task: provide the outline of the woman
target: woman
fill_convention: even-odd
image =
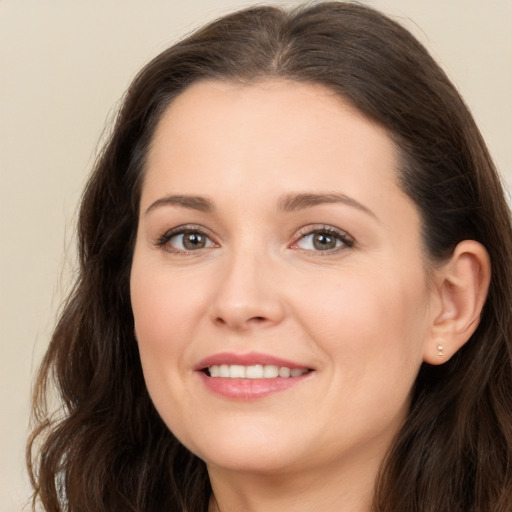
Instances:
[[[83,195],[79,224],[80,276],[60,320],[41,369],[34,406],[38,423],[28,449],[40,442],[39,457],[28,454],[35,491],[46,510],[182,510],[193,511],[262,510],[437,511],[509,511],[512,507],[512,415],[510,218],[499,180],[480,134],[456,90],[418,42],[400,26],[367,7],[327,2],[287,12],[271,7],[251,8],[216,21],[161,54],[145,67],[129,89],[114,130]],[[64,403],[63,415],[48,418],[43,399],[53,375]]]

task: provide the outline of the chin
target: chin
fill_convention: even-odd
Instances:
[[[205,453],[203,459],[208,467],[215,467],[220,468],[226,471],[231,471],[239,473],[263,474],[280,474],[288,472],[299,464],[297,461],[288,458],[277,450],[255,450],[252,448],[235,452],[231,446],[231,449],[210,451],[210,453]]]
[[[300,456],[297,443],[288,432],[283,437],[253,428],[248,428],[241,423],[236,430],[232,429],[228,432],[218,436],[212,435],[211,431],[195,442],[185,440],[184,444],[208,465],[239,472],[264,473],[274,473],[283,472],[297,464]]]

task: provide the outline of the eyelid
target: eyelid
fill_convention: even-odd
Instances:
[[[194,253],[198,253],[206,249],[211,249],[212,247],[201,248],[194,251],[190,250],[182,250],[171,247],[167,248],[166,245],[173,237],[189,232],[196,232],[208,238],[216,248],[219,246],[210,231],[202,226],[194,224],[185,224],[177,226],[166,231],[155,240],[154,244],[156,247],[163,248],[171,253],[190,255]]]
[[[298,230],[294,236],[294,240],[290,246],[290,248],[307,252],[313,252],[320,255],[326,255],[331,254],[351,248],[355,245],[355,239],[350,234],[343,230],[330,225],[322,224],[318,224],[316,225],[309,225]],[[323,233],[321,232],[335,236],[344,244],[340,247],[324,251],[304,249],[297,247],[298,243],[307,236],[317,233]]]
[[[345,231],[332,225],[320,224],[308,225],[300,229],[294,234],[292,243],[289,247],[293,249],[327,255],[353,247],[355,244],[355,239]],[[207,237],[212,243],[214,247],[220,247],[215,238],[208,229],[200,225],[194,224],[184,224],[172,228],[166,231],[154,241],[154,246],[161,248],[165,248],[166,244],[175,236],[189,232],[196,232]],[[298,243],[307,236],[317,233],[323,233],[321,232],[335,236],[342,242],[342,246],[323,251],[304,249],[297,247]],[[198,253],[206,249],[211,249],[212,246],[195,250],[182,250],[171,247],[165,249],[170,253],[190,255],[197,252]]]

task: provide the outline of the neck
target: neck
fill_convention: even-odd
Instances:
[[[370,512],[374,487],[380,461],[371,460],[356,467],[350,465],[345,472],[338,467],[331,467],[313,470],[285,471],[267,474],[232,471],[210,465],[208,467],[213,492],[208,512],[280,512],[284,510],[292,510],[296,512],[309,512],[313,510],[322,510],[322,512]]]

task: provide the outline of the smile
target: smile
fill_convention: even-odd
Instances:
[[[265,365],[257,364],[248,366],[233,364],[234,365],[222,364],[220,365],[212,365],[207,368],[207,374],[211,377],[217,378],[246,379],[268,379],[281,378],[298,377],[309,372],[309,369],[297,368],[291,368],[283,366],[273,365]]]
[[[300,388],[305,382],[309,382],[316,372],[314,368],[304,364],[261,353],[250,353],[240,354],[223,352],[209,356],[195,365],[194,372],[209,392],[226,399],[245,402],[264,398],[296,387]]]

